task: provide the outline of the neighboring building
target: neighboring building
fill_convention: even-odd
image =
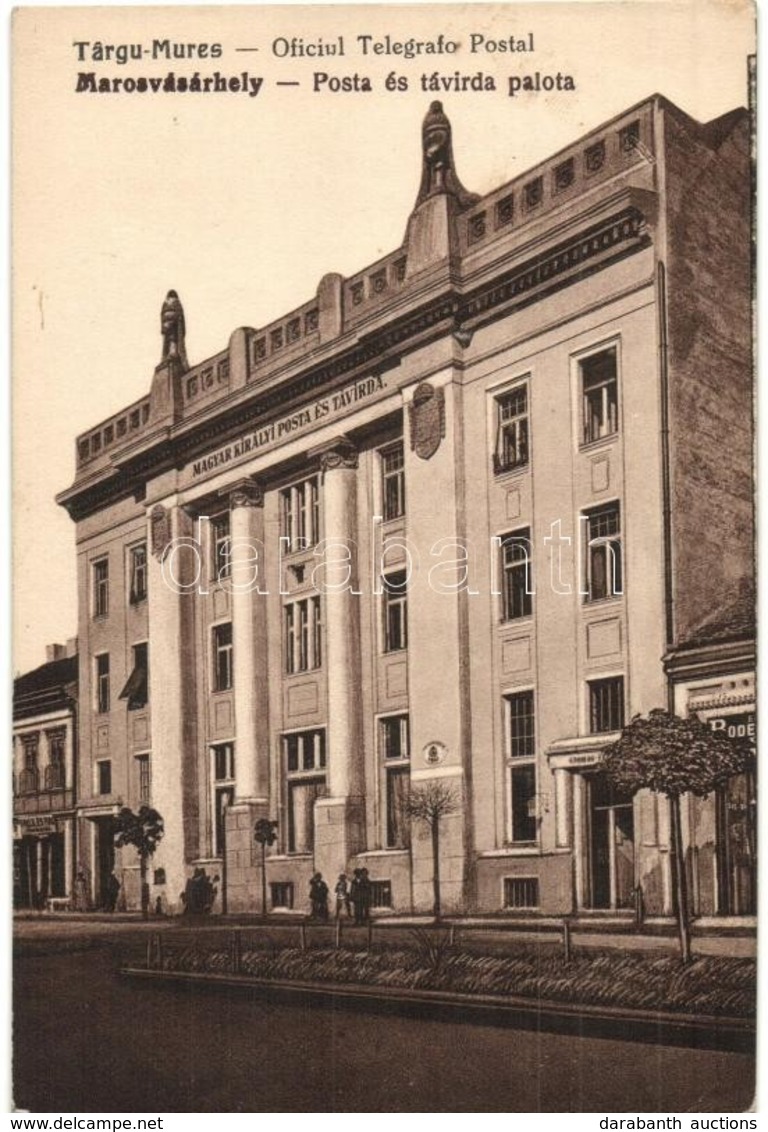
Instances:
[[[14,908],[39,909],[67,903],[72,897],[76,854],[75,841],[75,770],[77,759],[77,696],[78,674],[77,640],[71,640],[65,645],[48,646],[47,663],[14,680],[13,731]]]
[[[734,600],[711,615],[664,659],[673,687],[673,710],[681,717],[694,712],[716,731],[736,739],[749,739],[756,746],[755,629],[756,625],[754,592],[747,585]],[[701,915],[754,915],[757,911],[757,805],[755,768],[732,778],[709,799],[686,798],[683,810],[683,830],[689,864],[693,911]]]
[[[668,808],[656,796],[617,797],[600,774],[601,752],[631,716],[667,704],[668,682],[662,659],[737,595],[753,564],[749,120],[739,109],[703,126],[655,95],[483,198],[468,193],[456,177],[449,122],[435,103],[424,121],[422,182],[401,247],[350,278],[326,274],[308,302],[265,327],[236,329],[223,351],[190,368],[184,349],[184,314],[174,291],[162,306],[163,351],[148,395],[78,438],[76,482],[58,497],[77,524],[82,733],[78,794],[91,834],[89,866],[95,879],[112,868],[112,818],[118,806],[149,799],[166,820],[166,834],[153,861],[153,895],[177,911],[186,879],[195,867],[224,875],[229,910],[260,905],[260,853],[252,832],[259,816],[278,820],[279,839],[266,862],[271,907],[306,909],[309,876],[369,868],[377,908],[422,909],[432,905],[429,831],[409,821],[402,801],[409,790],[436,780],[452,787],[462,806],[441,824],[443,908],[555,912],[626,907],[640,884],[649,913],[671,911]],[[125,881],[129,905],[138,901],[138,886]]]

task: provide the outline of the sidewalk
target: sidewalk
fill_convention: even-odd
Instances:
[[[378,940],[392,932],[393,940],[419,929],[439,928],[453,934],[455,943],[493,943],[498,946],[512,939],[544,946],[563,946],[564,922],[569,923],[571,947],[595,950],[649,951],[674,954],[678,948],[676,924],[673,918],[653,918],[646,921],[641,931],[636,931],[633,920],[619,916],[567,918],[547,917],[446,917],[437,925],[431,916],[391,916],[374,917],[370,928]],[[310,938],[327,935],[330,941],[335,933],[335,924],[315,922],[300,914],[272,916],[265,922],[259,916],[251,914],[199,917],[151,917],[145,921],[139,913],[57,912],[23,912],[14,914],[14,935],[19,940],[50,937],[106,936],[137,930],[142,933],[195,930],[256,929],[284,936],[305,930]],[[756,919],[730,917],[700,919],[692,924],[692,946],[694,955],[715,955],[748,958],[756,957]],[[342,935],[354,941],[364,937],[368,929],[342,920]]]

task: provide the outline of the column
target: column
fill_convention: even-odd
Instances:
[[[268,750],[258,741],[266,710],[265,667],[266,652],[265,641],[266,620],[263,595],[258,592],[259,584],[264,590],[263,551],[263,491],[253,480],[243,479],[229,489],[231,542],[230,547],[233,638],[233,677],[236,726],[235,771],[237,801],[254,801],[266,806],[268,802]]]
[[[324,632],[324,661],[328,684],[328,714],[326,739],[327,783],[328,796],[317,801],[315,807],[315,866],[328,880],[347,868],[351,858],[365,846],[362,735],[359,686],[360,676],[359,603],[356,545],[357,529],[356,490],[357,449],[344,438],[319,452],[323,477],[323,505],[325,545],[322,597]]]
[[[579,774],[574,774],[573,781],[574,869],[575,899],[576,909],[579,910],[587,906],[586,875],[586,813],[585,782],[583,776]]]
[[[64,895],[69,898],[73,895],[74,855],[74,826],[75,820],[73,816],[64,820],[64,884],[65,884]]]
[[[173,498],[170,503],[154,505],[149,515],[151,553],[148,557],[148,618],[149,622],[152,786],[152,803],[164,820],[164,835],[153,858],[151,870],[164,869],[167,883],[162,891],[171,912],[182,911],[180,895],[185,889],[187,855],[196,855],[191,818],[197,803],[197,785],[194,761],[195,690],[193,623],[196,578],[200,563],[192,542],[192,522]],[[189,847],[185,843],[185,832],[190,839]],[[152,898],[161,893],[153,890]]]
[[[567,848],[570,844],[570,772],[562,767],[553,771],[555,795],[556,847],[561,848]]]
[[[253,911],[260,905],[260,854],[254,854],[254,830],[258,819],[275,817],[269,811],[269,753],[266,618],[265,590],[264,557],[263,491],[256,481],[245,477],[221,492],[228,496],[230,511],[230,589],[233,633],[233,683],[235,714],[235,800],[226,813],[226,906],[228,912]]]

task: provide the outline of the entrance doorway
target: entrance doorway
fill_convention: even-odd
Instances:
[[[108,907],[109,895],[109,879],[114,868],[115,860],[114,837],[114,820],[111,816],[95,818],[96,836],[95,854],[96,866],[96,887],[95,898],[96,906],[103,908]]]
[[[716,849],[718,893],[718,912],[723,915],[753,915],[757,912],[756,891],[757,838],[756,833],[756,785],[754,771],[731,777],[726,784],[716,792]]]
[[[590,834],[589,838],[591,906],[597,909],[619,909],[632,907],[632,893],[635,883],[633,798],[616,790],[604,774],[596,774],[588,779],[590,802]]]

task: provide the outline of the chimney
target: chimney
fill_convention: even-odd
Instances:
[[[72,658],[77,656],[78,652],[78,637],[67,638],[65,649],[65,654],[67,658]]]
[[[67,654],[66,646],[58,643],[54,643],[46,646],[46,662],[48,663],[60,660],[65,658]]]

